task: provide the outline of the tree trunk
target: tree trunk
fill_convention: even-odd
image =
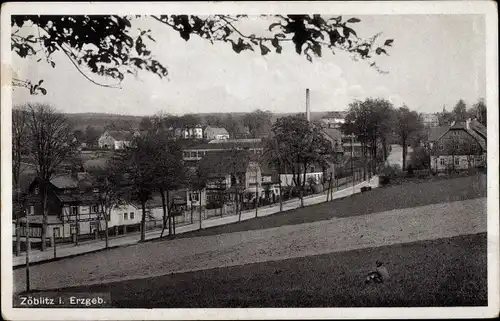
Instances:
[[[190,214],[190,221],[192,225],[193,223],[193,205],[192,196],[191,194],[191,199]]]
[[[382,140],[383,157],[384,164],[387,159],[387,142],[385,137],[383,137]]]
[[[256,183],[256,189],[255,206],[255,217],[258,217],[258,213],[259,199],[258,186]]]
[[[332,182],[332,173],[330,173],[328,188],[327,201],[328,203],[331,194]]]
[[[199,214],[200,218],[199,223],[199,230],[203,229],[202,228],[202,212],[201,197],[202,192],[200,189],[200,199]]]
[[[236,212],[238,215],[238,222],[241,222],[241,211],[239,211],[239,192],[237,188],[236,189],[235,195],[236,199]]]
[[[402,167],[402,171],[405,171],[406,167],[406,159],[407,155],[406,144],[406,139],[402,139],[402,156],[403,160]]]
[[[363,180],[366,180],[366,145],[363,141],[361,145],[362,152],[362,156],[363,170]]]
[[[170,203],[170,195],[168,190],[166,191],[167,207],[168,211],[167,215],[168,225],[168,236],[171,236],[172,234],[172,222],[171,211],[171,207],[169,207]]]
[[[279,178],[279,196],[280,208],[280,212],[284,211],[283,210],[283,202],[282,197],[283,199],[282,193],[282,189],[281,178]]]
[[[162,229],[160,237],[161,239],[163,236],[163,234],[167,224],[167,206],[165,198],[165,192],[163,188],[161,188],[160,191],[161,198],[162,204],[162,209],[163,213],[162,220]]]
[[[42,241],[41,247],[41,251],[45,251],[46,249],[46,244],[47,224],[48,217],[47,200],[47,190],[48,186],[44,181],[42,184],[43,187],[42,206],[43,213],[42,228],[41,243]]]
[[[106,215],[105,220],[105,249],[108,249],[109,245],[109,231],[108,233],[109,226],[108,219],[108,215]],[[109,216],[110,218],[111,209],[110,207],[109,212]]]
[[[19,256],[21,251],[21,245],[20,228],[20,218],[18,217],[17,216],[16,221],[16,256]]]
[[[142,210],[141,227],[141,239],[140,237],[141,242],[144,242],[145,240],[145,228],[146,210],[146,203],[145,201],[141,201]]]

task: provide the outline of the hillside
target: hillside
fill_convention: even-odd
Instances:
[[[138,116],[104,113],[67,113],[66,117],[73,123],[75,130],[84,130],[87,125],[91,126],[99,130],[103,130],[105,126],[114,123],[118,125],[123,125],[129,128],[138,128],[141,120],[144,116]],[[199,113],[197,115],[203,118],[207,116],[224,117],[230,114],[228,113],[217,113]],[[285,116],[296,114],[297,113],[273,113],[271,120],[273,124],[278,118]],[[311,120],[317,120],[328,113],[327,112],[311,112]],[[246,113],[237,112],[239,113],[231,113],[232,117],[237,120],[242,118]]]

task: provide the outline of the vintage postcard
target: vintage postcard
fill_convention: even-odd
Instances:
[[[129,320],[431,318],[496,317],[499,311],[498,118],[498,21],[496,4],[490,1],[358,2],[204,2],[4,3],[1,8],[2,270],[2,317],[7,320]]]

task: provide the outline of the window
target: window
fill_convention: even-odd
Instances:
[[[30,215],[34,215],[34,210],[35,212],[34,205],[30,205],[32,206],[29,206],[27,210],[29,212],[26,214]]]
[[[190,152],[190,157],[194,157],[193,158],[197,157],[197,153],[195,151],[191,151],[193,152]]]
[[[71,225],[70,230],[70,234],[77,234],[77,229],[76,225]]]
[[[440,164],[441,166],[445,166],[445,159],[444,158],[440,158]]]
[[[455,165],[460,165],[460,158],[456,157],[455,160]]]
[[[188,156],[189,158],[189,152],[183,152],[183,157],[187,158]]]
[[[60,237],[60,228],[58,227],[54,227],[53,230],[53,235],[56,237]]]
[[[71,212],[73,215],[77,215],[78,213],[78,207],[76,206],[72,206],[71,208]]]
[[[91,208],[91,213],[98,213],[99,211],[99,205],[92,205]]]
[[[38,195],[39,193],[39,187],[38,186],[34,188],[36,189],[34,191],[35,195]]]
[[[190,193],[190,200],[193,201],[198,201],[199,199],[198,193]]]
[[[128,213],[124,213],[123,216],[124,220],[128,220]]]
[[[99,193],[99,189],[97,188],[93,188],[92,191],[94,193]]]
[[[135,216],[134,213],[135,212],[130,212],[130,219],[133,220]]]

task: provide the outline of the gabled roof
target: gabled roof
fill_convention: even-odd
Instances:
[[[439,126],[437,127],[432,127],[427,129],[427,133],[429,142],[434,142],[438,140],[440,138],[448,131],[449,127],[447,126]]]
[[[250,155],[246,155],[243,151],[240,157],[236,157],[230,152],[222,152],[218,153],[209,154],[203,157],[199,162],[199,166],[207,171],[208,176],[215,177],[220,177],[228,175],[234,173],[242,173],[246,172],[248,164],[251,160]]]
[[[487,128],[476,119],[472,119],[470,123],[470,128],[479,133],[485,140],[487,136]]]
[[[119,141],[130,141],[133,139],[133,135],[134,133],[130,131],[107,131],[108,134],[116,140]]]
[[[347,112],[345,111],[330,111],[332,112],[328,112],[328,114],[322,117],[322,119],[335,118],[343,119],[344,118],[347,116]]]
[[[438,140],[442,137],[450,130],[463,130],[465,131],[475,139],[484,151],[488,150],[487,149],[487,146],[485,136],[483,137],[479,132],[474,129],[478,127],[477,124],[472,125],[470,123],[468,127],[466,122],[454,122],[451,126],[447,128],[445,126],[445,129],[436,139],[431,140],[430,135],[429,136],[429,141],[434,141]],[[440,127],[436,127],[436,128],[440,128],[444,127],[444,126]]]
[[[263,148],[262,142],[252,142],[242,141],[238,142],[234,141],[222,141],[224,142],[217,141],[219,142],[208,143],[195,145],[184,149],[187,150],[230,150],[234,148]]]
[[[56,187],[61,189],[68,188],[77,188],[79,182],[77,178],[71,175],[67,174],[63,175],[60,175],[53,178],[52,178],[50,182]]]
[[[229,135],[228,131],[224,128],[218,127],[213,127],[207,126],[206,129],[206,131],[210,131],[215,135]]]

